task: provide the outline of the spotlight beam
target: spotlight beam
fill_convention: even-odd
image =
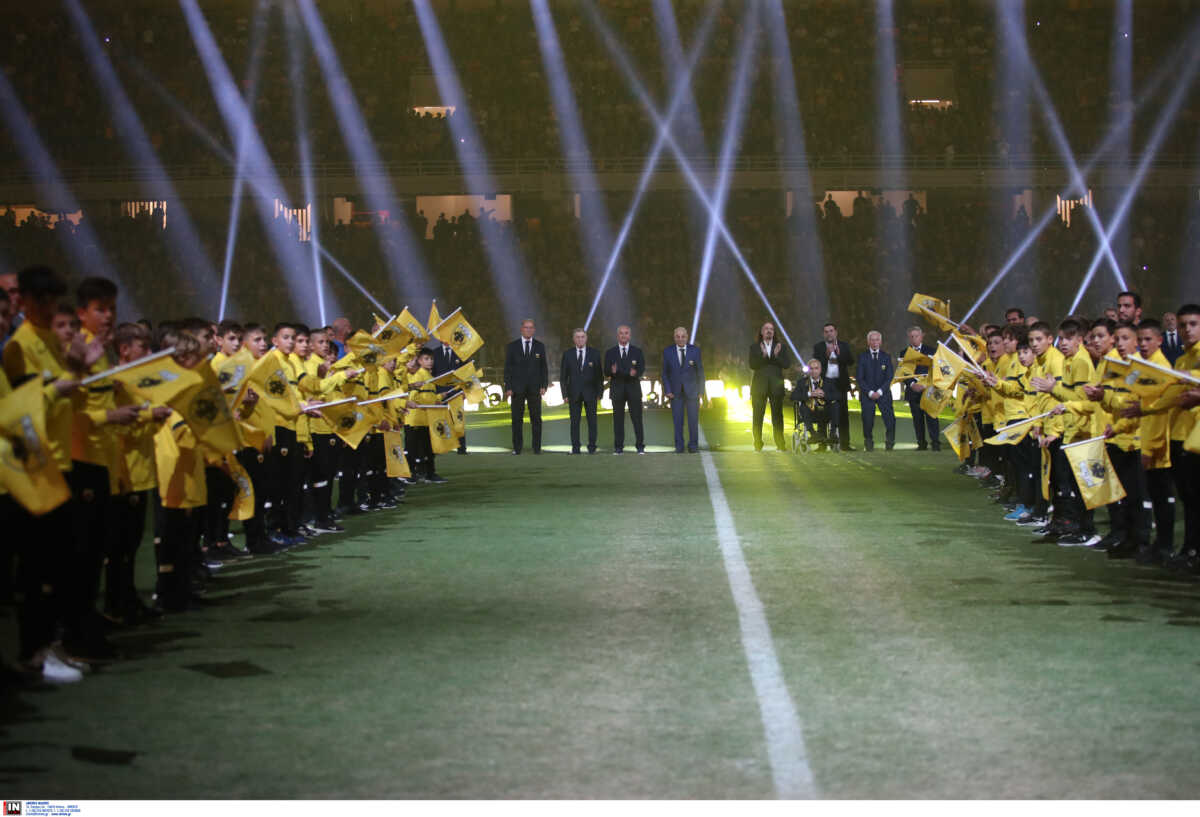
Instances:
[[[658,136],[644,164],[634,196],[611,250],[598,288],[584,325],[585,330],[589,327],[628,237],[641,203],[658,163],[662,151],[670,138],[668,127],[661,119],[656,118]],[[712,1],[695,37],[685,70],[681,72],[672,94],[665,117],[667,124],[674,120],[689,92],[691,78],[696,65],[707,43],[710,30],[720,6],[719,0]],[[587,2],[584,6],[607,41],[613,36],[591,3]],[[653,106],[643,88],[645,96],[644,105]],[[623,63],[623,69],[628,68],[628,75],[632,76],[632,67]]]
[[[404,217],[404,212],[387,177],[367,170],[383,164],[336,50],[313,0],[297,0],[296,4],[323,77],[340,133],[355,163],[365,170],[357,175],[370,207],[376,211],[387,211],[390,215],[391,231],[376,230],[382,254],[388,264],[390,277],[400,291],[404,291],[411,300],[422,301],[433,298],[435,294],[432,279],[419,245]]]
[[[715,211],[703,184],[671,134],[669,124],[659,112],[648,92],[638,77],[627,54],[618,42],[611,29],[591,4],[587,2],[586,7],[595,27],[627,82],[660,132],[694,193],[710,214]],[[733,238],[723,221],[718,221],[718,232],[767,310],[777,328],[796,357],[800,355]],[[624,240],[619,236],[618,241]]]
[[[1057,151],[1066,164],[1072,184],[1086,192],[1086,181],[1076,161],[1064,129],[1057,114],[1055,105],[1046,88],[1028,47],[1024,32],[1017,24],[1013,14],[1001,12],[1005,30],[1012,45],[1026,65],[1031,86],[1038,101]],[[1104,253],[1121,288],[1126,288],[1125,281],[1118,262],[1111,249],[1108,233],[1092,207],[1083,207],[1084,215],[1097,236]]]
[[[1200,62],[1200,50],[1196,50],[1180,78],[1171,92],[1144,146],[1131,183],[1127,186],[1109,223],[1110,232],[1120,228],[1135,197],[1139,193],[1147,172],[1162,145],[1191,86]],[[1096,253],[1068,311],[1073,313],[1083,296],[1104,257],[1103,248]]]
[[[590,163],[590,151],[569,77],[551,10],[547,0],[530,0],[532,14],[538,35],[538,41],[558,120],[562,146],[567,157],[585,160],[581,162],[567,162],[570,176],[587,214],[587,220],[581,215],[578,226],[588,258],[588,269],[595,285],[602,279],[606,249],[613,239],[606,206]],[[622,285],[619,290],[615,311],[620,320],[629,320],[632,314],[627,287]]]
[[[1200,29],[1200,23],[1191,29],[1154,72],[1134,102],[1110,127],[1104,139],[1080,171],[1082,176],[1086,176],[1131,126],[1136,115],[1152,99],[1162,84],[1173,75],[1173,71],[1184,56],[1190,54],[1189,50]],[[1031,247],[1056,214],[1058,208],[1052,205],[1045,209],[1028,234],[1016,248],[961,320],[966,321],[972,316],[1013,268],[1026,251]],[[1068,197],[1082,193],[1086,188],[1079,188],[1071,181],[1061,195]]]
[[[719,154],[718,177],[712,197],[714,203],[710,212],[709,223],[704,246],[691,333],[692,342],[696,339],[701,312],[712,270],[719,225],[722,221],[728,194],[731,170],[740,141],[746,108],[748,88],[753,72],[759,25],[757,5],[749,5],[743,17],[743,29],[738,48],[725,116],[726,125]]]
[[[174,206],[171,213],[172,227],[165,233],[175,255],[193,286],[200,292],[207,292],[207,284],[216,279],[216,273],[187,211],[183,206],[151,143],[141,120],[106,54],[87,14],[78,0],[64,0],[67,12],[91,69],[91,73],[101,90],[112,114],[125,151],[131,160],[150,169],[146,182],[151,199],[171,202]],[[211,315],[211,307],[204,311]]]
[[[667,69],[670,87],[678,85],[682,77],[689,73],[685,68],[688,64],[684,51],[672,0],[653,0],[652,8],[660,38],[660,49]],[[686,91],[680,115],[681,138],[685,149],[690,155],[708,155],[706,138],[689,82],[685,82]]]
[[[499,188],[490,170],[482,141],[472,120],[467,104],[467,96],[463,89],[435,13],[429,0],[414,0],[413,4],[442,102],[456,108],[449,122],[459,163],[465,177],[472,180],[476,193],[494,194]],[[538,304],[522,254],[511,230],[481,218],[478,224],[495,286],[508,322],[514,324],[524,317],[536,313]]]

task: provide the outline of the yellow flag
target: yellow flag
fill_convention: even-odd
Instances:
[[[180,366],[171,356],[151,357],[139,364],[113,374],[111,378],[120,382],[127,391],[157,405],[169,404],[170,400],[184,390],[193,388],[202,382],[198,367],[193,370]],[[211,370],[209,364],[205,361],[203,368]]]
[[[451,420],[452,428],[456,436],[461,438],[465,431],[465,412],[464,408],[465,396],[462,392],[446,401],[448,406]]]
[[[411,477],[411,472],[405,455],[404,438],[403,432],[384,432],[384,438],[387,466],[387,477]]]
[[[410,329],[401,324],[399,315],[383,323],[372,335],[376,344],[384,350],[383,357],[400,356],[413,340],[413,335]]]
[[[353,449],[357,449],[363,439],[369,432],[374,422],[368,413],[361,409],[353,399],[345,400],[322,406],[319,410],[323,417],[329,424],[334,433]]]
[[[348,351],[353,353],[358,361],[369,366],[382,364],[388,355],[388,349],[370,334],[363,330],[359,330],[345,342]]]
[[[996,430],[996,434],[983,441],[987,444],[1000,445],[1013,445],[1021,441],[1026,437],[1033,426],[1033,420],[1015,422]]]
[[[294,418],[300,414],[301,406],[295,388],[291,386],[289,375],[291,365],[284,360],[278,349],[272,349],[258,359],[245,378],[244,386],[253,386],[260,397],[276,414],[280,414],[287,418]]]
[[[1097,437],[1077,443],[1064,445],[1063,449],[1071,465],[1072,471],[1085,503],[1086,508],[1092,509],[1119,501],[1125,497],[1126,493],[1107,454],[1104,437]]]
[[[949,319],[950,314],[948,302],[926,295],[915,292],[908,307],[908,311],[918,314],[926,314],[926,311],[931,312]]]
[[[455,434],[449,408],[443,407],[429,408],[426,412],[427,417],[432,449],[435,454],[442,454],[449,453],[457,449],[459,436]]]
[[[1184,442],[1184,449],[1189,452],[1196,454],[1200,454],[1200,420],[1193,425],[1193,428]],[[1191,410],[1195,412],[1196,408]]]
[[[971,450],[970,441],[965,426],[966,416],[960,416],[955,421],[944,428],[942,432],[952,449],[961,461],[965,461],[969,457]]]
[[[911,379],[915,377],[917,368],[923,366],[927,367],[932,365],[932,358],[909,346],[900,362],[893,378],[893,382]]]
[[[428,333],[432,334],[433,331],[442,321],[439,311],[437,307],[436,300],[431,301],[431,308],[426,327]]]
[[[483,340],[467,320],[460,307],[444,320],[431,330],[433,336],[450,346],[458,357],[464,361],[469,358],[485,344]]]
[[[967,432],[972,449],[978,449],[983,447],[983,440],[979,426],[976,422],[974,416],[968,416],[968,421]]]
[[[0,481],[8,492],[31,514],[42,515],[62,505],[70,496],[70,491],[50,452],[46,438],[45,419],[45,400],[42,377],[33,377],[0,400]]]
[[[974,335],[966,334],[955,331],[951,333],[962,349],[968,353],[972,361],[978,363],[981,359],[985,359],[987,348],[987,341],[978,335]]]
[[[255,509],[255,496],[253,483],[248,473],[235,457],[229,456],[224,460],[225,469],[235,484],[235,492],[228,516],[229,520],[244,521],[253,517]]]
[[[472,405],[486,402],[486,394],[481,383],[478,372],[473,362],[469,361],[454,371],[455,376],[459,383],[466,397],[466,401]]]
[[[1126,388],[1140,397],[1144,401],[1155,400],[1163,394],[1170,385],[1188,382],[1183,378],[1162,369],[1149,366],[1146,361],[1136,357],[1126,361],[1113,361],[1114,365],[1122,371],[1122,380]]]
[[[937,388],[949,390],[954,388],[961,374],[967,367],[966,361],[940,342],[935,353],[930,371],[932,385]]]
[[[393,320],[400,326],[406,328],[412,336],[414,342],[421,344],[429,337],[428,332],[418,319],[405,307]]]
[[[255,363],[253,356],[244,346],[236,353],[218,364],[214,361],[213,367],[217,374],[218,380],[224,390],[228,392],[235,392],[240,390],[243,382]]]
[[[166,402],[185,420],[198,442],[210,449],[222,454],[230,454],[243,447],[237,425],[232,415],[225,395],[218,380],[218,376],[207,362],[202,362],[195,368],[201,379],[201,383],[176,395]]]
[[[929,384],[922,393],[920,408],[932,417],[937,418],[953,400],[954,395],[951,391]]]
[[[1044,447],[1041,450],[1041,493],[1044,500],[1050,500],[1051,457],[1050,448]]]

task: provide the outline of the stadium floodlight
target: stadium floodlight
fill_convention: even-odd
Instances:
[[[733,73],[724,120],[725,124],[718,161],[718,177],[711,199],[713,203],[702,256],[695,308],[690,334],[692,342],[696,341],[701,313],[707,290],[715,254],[718,224],[722,221],[728,194],[731,171],[740,142],[749,94],[748,88],[754,73],[755,59],[759,37],[759,17],[757,4],[749,4],[742,19],[742,31],[733,65]]]
[[[1053,102],[1030,52],[1024,30],[1023,16],[1017,18],[1018,10],[1000,3],[1000,15],[1003,30],[1009,42],[1026,65],[1031,86],[1047,125],[1049,133],[1059,155],[1066,164],[1072,185],[1086,192],[1086,181],[1075,158]],[[1092,207],[1084,207],[1083,211],[1086,219],[1096,234],[1104,255],[1108,261],[1119,285],[1124,289],[1126,284],[1118,262],[1112,251],[1107,231]]]
[[[193,290],[207,295],[217,275],[186,209],[182,204],[169,177],[165,171],[139,117],[102,45],[89,17],[78,0],[64,0],[68,15],[91,69],[91,74],[101,89],[126,153],[133,162],[146,170],[144,181],[151,200],[171,203],[171,227],[165,234],[184,274],[188,276]],[[211,315],[216,304],[204,304],[203,313]]]
[[[1139,111],[1154,98],[1159,89],[1167,80],[1175,77],[1177,68],[1185,56],[1189,56],[1200,31],[1200,22],[1192,27],[1155,70],[1146,82],[1132,105],[1127,107],[1110,127],[1104,138],[1080,171],[1081,179],[1091,172],[1130,127]],[[1044,210],[1027,235],[1014,250],[961,320],[966,321],[975,313],[1034,243],[1045,228],[1057,214],[1057,206],[1052,204]],[[1060,195],[1066,198],[1085,193],[1087,188],[1079,186],[1073,179]],[[1160,112],[1159,119],[1163,118],[1165,112]]]
[[[25,109],[4,72],[0,71],[0,114],[13,141],[43,200],[53,204],[53,208],[61,213],[80,212],[83,208],[63,178],[56,164],[34,127],[32,118]],[[68,235],[69,230],[60,224],[55,227],[55,233],[77,271],[83,275],[105,277],[118,284],[118,312],[126,321],[142,315],[128,287],[124,286],[85,215],[74,228],[75,236]]]
[[[482,141],[472,120],[467,100],[435,13],[429,0],[414,0],[415,10],[442,103],[455,109],[448,121],[462,172],[474,194],[494,195],[499,188],[490,170]],[[480,217],[478,225],[489,260],[496,290],[508,323],[513,325],[526,316],[538,314],[538,303],[513,230],[491,223],[490,219]]]
[[[356,174],[370,208],[376,211],[388,211],[391,219],[387,230],[376,230],[382,254],[389,268],[389,274],[397,289],[411,301],[423,302],[435,296],[434,286],[418,241],[413,235],[386,174],[379,172],[383,165],[367,124],[331,39],[313,0],[297,0],[296,4],[321,71],[339,130],[356,166]]]
[[[784,174],[785,186],[793,193],[793,207],[806,238],[799,250],[799,256],[792,259],[798,295],[805,294],[796,302],[805,304],[809,321],[821,321],[831,313],[821,245],[812,206],[813,195],[806,151],[803,121],[799,108],[791,51],[787,33],[789,29],[781,0],[769,0],[765,8],[767,16],[765,26],[775,69],[773,80],[777,127],[786,159]]]
[[[292,315],[307,323],[314,323],[313,307],[307,299],[298,304],[294,295],[306,292],[311,285],[310,278],[305,271],[307,263],[295,234],[276,219],[273,201],[287,202],[289,198],[258,132],[251,113],[241,95],[205,18],[196,0],[178,0],[225,126],[232,141],[240,146],[244,142],[246,151],[245,178],[252,179],[256,194],[253,198],[265,231],[269,239],[287,283],[287,297]]]
[[[713,0],[697,31],[685,70],[681,71],[675,84],[665,117],[654,116],[658,134],[650,152],[643,166],[635,192],[609,255],[595,296],[584,324],[585,329],[589,328],[599,303],[630,233],[632,225],[656,168],[661,154],[670,138],[670,123],[677,114],[689,93],[691,78],[696,65],[707,43],[710,31],[720,5],[719,0]],[[611,41],[610,51],[615,46],[615,39],[591,3],[586,1],[585,6],[607,42]],[[618,61],[629,77],[633,75],[633,68],[621,54]],[[645,94],[644,104],[653,110],[653,103],[649,101],[649,95]]]
[[[1134,199],[1139,192],[1148,171],[1191,88],[1197,69],[1200,65],[1200,49],[1196,49],[1171,91],[1153,128],[1144,146],[1131,182],[1122,195],[1109,224],[1110,231],[1119,229],[1125,218]],[[1081,300],[1104,256],[1102,247],[1096,253],[1070,307],[1069,313],[1073,313]]]
[[[694,194],[712,217],[715,211],[706,189],[672,135],[669,124],[660,113],[633,67],[632,62],[608,25],[600,16],[591,3],[586,3],[585,7],[589,12],[594,26],[629,86],[665,140]],[[718,214],[717,226],[719,234],[763,304],[777,329],[793,353],[799,359],[800,355],[737,244]],[[622,235],[618,235],[618,242],[622,241]]]
[[[593,282],[597,286],[602,279],[607,249],[611,246],[613,237],[606,204],[591,166],[591,155],[558,37],[552,13],[547,0],[530,0],[532,13],[538,35],[538,41],[556,115],[563,149],[568,160],[567,169],[582,206],[578,226]],[[632,316],[628,287],[624,282],[618,289],[611,317],[627,322]]]
[[[302,183],[309,210],[309,246],[320,324],[327,325],[326,297],[320,250],[320,236],[317,195],[312,170],[312,155],[308,132],[309,121],[304,54],[304,43],[302,29],[294,8],[288,5],[284,10],[289,46],[289,77],[292,89],[293,115]],[[328,296],[333,302],[334,314],[341,314],[342,310],[336,300],[336,296],[331,289]]]

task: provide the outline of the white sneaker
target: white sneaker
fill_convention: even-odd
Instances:
[[[76,683],[83,680],[83,672],[64,663],[51,651],[47,650],[44,654],[41,673],[42,679],[45,683],[58,684]]]

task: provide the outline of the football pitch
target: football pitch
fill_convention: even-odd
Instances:
[[[0,784],[6,797],[30,799],[183,798],[1200,798],[1200,694],[1200,584],[1080,548],[1058,548],[1007,522],[975,480],[954,474],[954,454],[915,451],[910,420],[901,417],[897,451],[865,451],[857,414],[851,418],[854,453],[753,453],[748,424],[710,415],[701,423],[707,446],[699,456],[666,453],[672,435],[669,411],[647,412],[648,455],[611,455],[611,415],[601,414],[600,454],[570,457],[565,411],[548,412],[543,456],[510,456],[507,409],[468,415],[469,456],[438,457],[447,485],[414,485],[401,508],[348,519],[345,531],[284,554],[228,564],[210,584],[208,607],[110,636],[126,656],[72,686],[12,693],[0,707]],[[139,588],[151,588],[154,555],[148,543],[139,552]],[[14,654],[12,609],[4,608],[3,654]]]

